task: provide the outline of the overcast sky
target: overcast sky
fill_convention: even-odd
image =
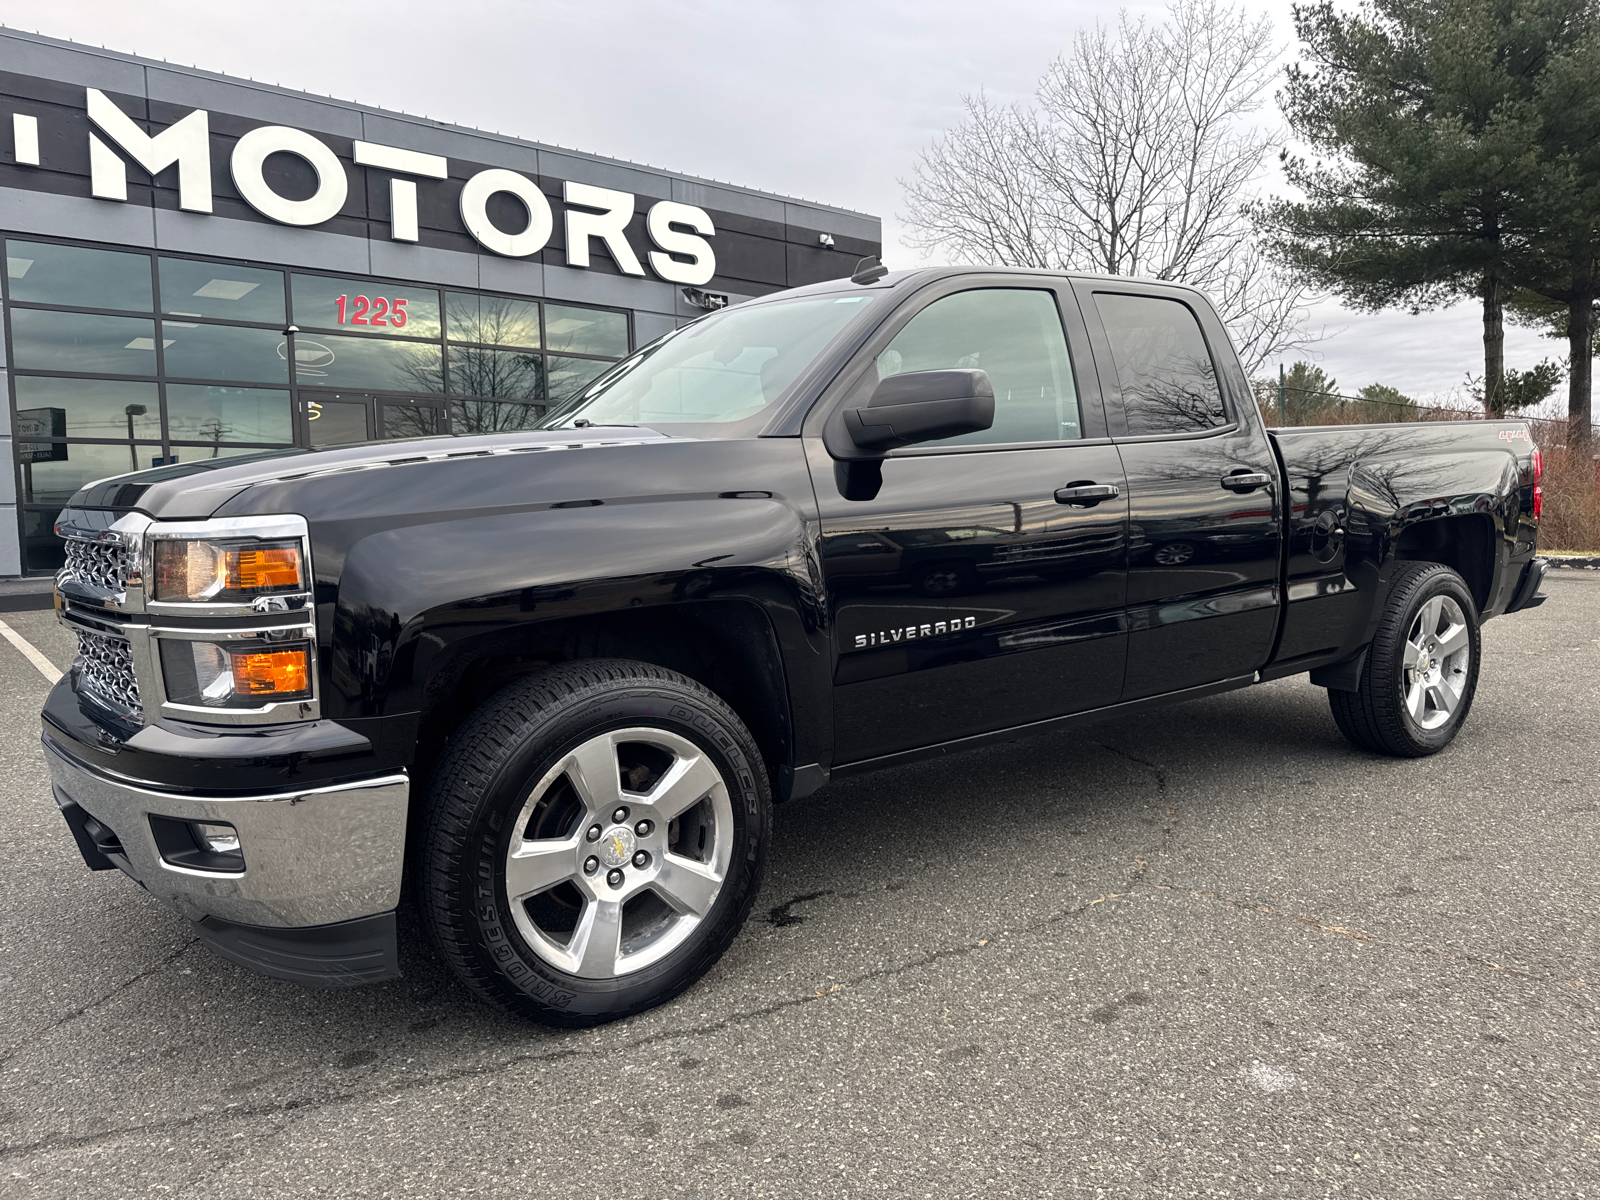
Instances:
[[[283,0],[268,6],[185,0],[7,0],[3,20],[12,27],[154,57],[842,206],[883,217],[886,261],[899,268],[925,261],[901,242],[901,188],[919,149],[959,118],[960,96],[981,87],[997,100],[1026,99],[1044,68],[1081,25],[1116,20],[1116,0],[530,0],[494,3],[483,0]],[[1316,306],[1311,324],[1328,335],[1308,352],[1348,392],[1381,381],[1420,398],[1445,394],[1482,368],[1481,323],[1472,305],[1424,315],[1351,313],[1327,301]],[[1507,329],[1507,363],[1522,368],[1565,348],[1526,330]],[[1293,52],[1288,0],[1246,1],[1272,17],[1280,41]],[[1161,4],[1127,4],[1155,16]]]

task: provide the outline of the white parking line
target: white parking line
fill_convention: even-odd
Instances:
[[[63,673],[52,664],[49,659],[4,621],[0,619],[0,634],[30,661],[52,686],[59,681]]]

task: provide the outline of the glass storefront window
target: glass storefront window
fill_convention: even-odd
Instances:
[[[552,351],[575,354],[590,354],[621,358],[629,352],[627,318],[624,314],[552,304],[547,304],[545,314],[545,345]]]
[[[64,549],[62,540],[54,534],[54,524],[60,508],[53,507],[45,509],[22,509],[22,535],[25,569],[31,572],[47,571],[56,572],[64,565]]]
[[[450,389],[451,393],[474,396],[542,400],[544,396],[544,367],[541,355],[452,345],[450,349]]]
[[[210,444],[204,445],[172,445],[170,454],[164,461],[169,464],[184,464],[207,460],[252,456],[270,458],[283,452],[255,448]]]
[[[286,319],[283,275],[275,271],[162,257],[160,261],[160,286],[163,312],[178,316],[211,317],[282,325]]]
[[[453,341],[483,343],[501,346],[538,349],[541,345],[537,303],[471,293],[449,292],[447,296],[448,337]]]
[[[397,283],[332,278],[297,274],[292,277],[293,317],[297,327],[383,332],[412,337],[439,339],[441,335],[439,292]]]
[[[576,394],[590,382],[612,366],[611,362],[551,356],[547,360],[548,386],[548,396],[552,404],[561,402]]]
[[[450,405],[452,432],[456,436],[514,431],[534,428],[547,409],[543,404],[497,402],[473,399],[452,401]]]
[[[18,376],[16,382],[16,435],[19,442],[30,436],[113,439],[120,438],[161,440],[158,392],[155,383]]]
[[[302,386],[306,385],[423,393],[439,393],[443,391],[441,352],[438,345],[384,339],[297,334],[294,339],[296,380]]]
[[[160,445],[100,444],[56,444],[29,443],[19,449],[25,503],[64,505],[74,492],[88,483],[101,479],[161,465],[164,455]],[[53,452],[58,456],[50,460],[43,460],[38,456]]]
[[[169,437],[174,441],[198,441],[218,444],[237,443],[291,443],[293,439],[290,396],[287,390],[170,384],[166,388]]]
[[[426,437],[438,435],[440,411],[432,406],[411,405],[400,403],[380,404],[382,436],[388,438]]]
[[[280,331],[163,320],[165,374],[169,377],[211,379],[284,384],[288,382],[287,350],[284,336]]]
[[[11,312],[14,363],[18,368],[104,374],[152,376],[156,375],[155,332],[153,320],[15,308]]]
[[[12,302],[33,302],[84,308],[150,312],[153,307],[149,256],[141,254],[12,240],[6,241],[7,277]]]

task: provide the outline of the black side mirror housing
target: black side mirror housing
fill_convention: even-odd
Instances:
[[[842,413],[842,428],[850,443],[849,447],[833,447],[836,457],[851,459],[879,457],[901,446],[942,439],[991,428],[994,419],[995,403],[993,388],[987,373],[979,368],[915,372],[892,376],[879,382],[864,406],[844,409]]]

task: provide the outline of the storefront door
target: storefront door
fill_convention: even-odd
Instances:
[[[297,442],[314,450],[369,440],[439,435],[448,432],[445,402],[442,398],[389,396],[355,392],[330,391],[324,392],[302,391],[297,404]]]

